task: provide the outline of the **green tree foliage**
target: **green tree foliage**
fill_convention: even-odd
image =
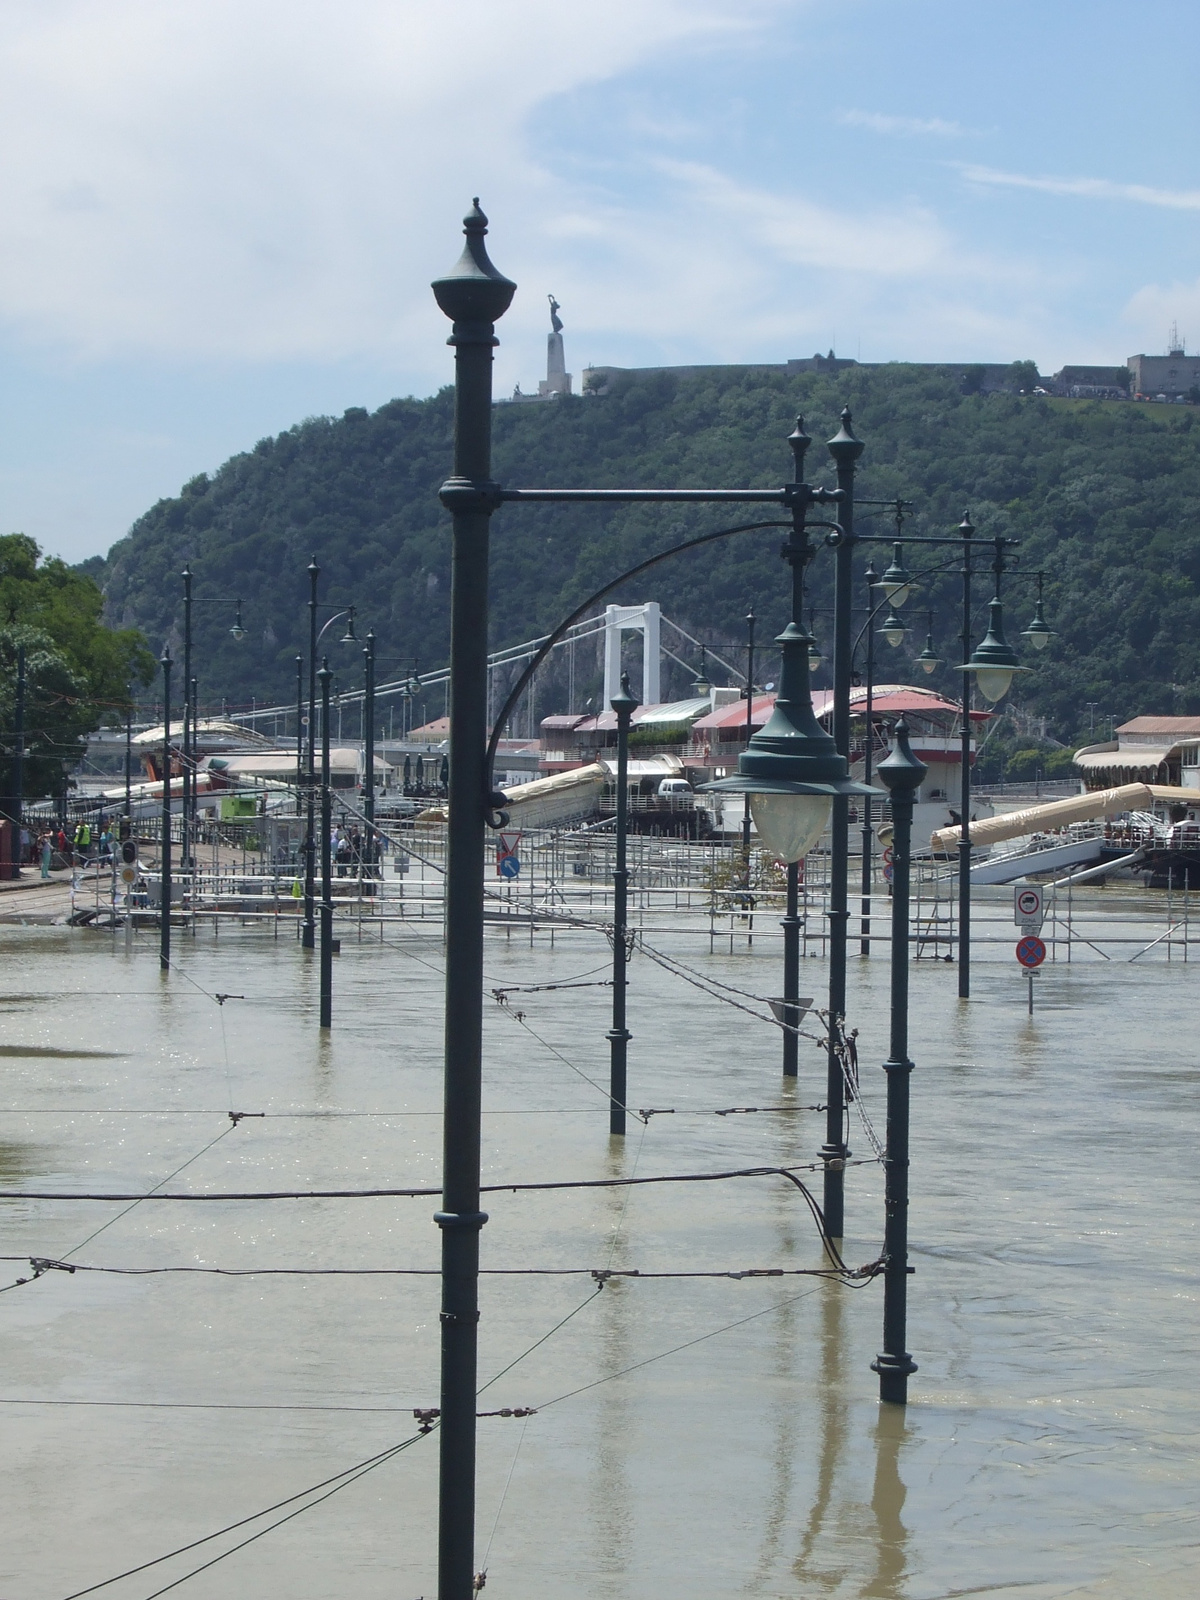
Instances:
[[[1065,743],[1076,736],[1088,701],[1119,720],[1139,712],[1200,711],[1200,434],[1191,409],[963,392],[963,369],[896,366],[824,374],[733,367],[617,376],[606,394],[496,407],[493,472],[503,482],[528,486],[756,486],[778,484],[790,474],[784,439],[801,411],[815,440],[807,459],[810,480],[833,482],[824,446],[846,401],[867,447],[859,466],[858,495],[913,501],[907,533],[947,534],[969,509],[980,540],[975,639],[986,625],[991,535],[1020,538],[1020,569],[1005,579],[1006,627],[1033,670],[1016,681],[1012,695]],[[414,654],[425,668],[444,663],[448,651],[449,520],[436,502],[452,453],[452,394],[447,390],[427,401],[395,400],[372,414],[355,407],[339,420],[311,419],[239,456],[152,508],[111,552],[104,580],[110,618],[179,649],[184,560],[196,573],[196,595],[241,595],[247,638],[239,645],[229,635],[232,605],[197,605],[194,620],[201,698],[291,702],[295,654],[306,649],[307,563],[314,552],[322,567],[321,600],[359,606],[359,632],[376,629],[382,682]],[[542,633],[607,579],[656,550],[739,519],[716,507],[505,506],[493,519],[491,568],[493,648]],[[669,563],[613,599],[629,604],[656,597],[668,615],[717,647],[741,638],[747,604],[757,607],[761,640],[784,624],[787,586],[775,532],[745,533]],[[910,570],[939,566],[909,604],[911,633],[897,653],[880,644],[880,677],[918,680],[957,694],[957,557],[911,550]],[[1043,654],[1026,650],[1018,636],[1033,606],[1032,572],[1046,571],[1047,616],[1057,633]],[[832,559],[822,552],[809,573],[827,680]],[[930,606],[944,666],[929,681],[912,666]],[[564,678],[559,667],[543,681],[538,714],[565,708]],[[331,646],[330,656],[347,688],[362,681],[359,652]],[[859,531],[888,533],[887,513],[863,507]],[[682,671],[664,687],[686,695],[690,679]]]
[[[1029,360],[1013,361],[1008,370],[1008,382],[1014,389],[1028,393],[1041,383],[1040,376],[1036,362]]]
[[[94,579],[55,559],[42,562],[38,544],[23,534],[0,537],[0,738],[6,759],[3,785],[7,790],[13,741],[19,650],[24,647],[26,672],[24,794],[32,796],[59,792],[65,771],[77,763],[89,733],[124,710],[130,683],[149,683],[155,664],[137,630],[114,631],[102,622],[103,596]]]

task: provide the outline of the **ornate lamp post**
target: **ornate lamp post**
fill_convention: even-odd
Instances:
[[[628,675],[622,673],[619,693],[609,702],[617,717],[616,826],[616,858],[614,876],[612,1025],[608,1035],[610,1043],[610,1135],[625,1135],[627,1079],[627,1046],[631,1037],[626,1022],[627,971],[629,956],[626,934],[627,912],[628,746],[631,717],[638,704],[631,692]]]
[[[321,872],[322,876],[320,960],[320,1028],[330,1030],[332,1023],[332,991],[333,913],[331,881],[331,832],[332,824],[330,778],[330,732],[329,715],[331,674],[327,659],[323,657],[322,665],[317,675],[320,685],[322,711],[321,732]]]
[[[171,896],[171,751],[170,740],[171,708],[170,687],[172,663],[169,649],[165,649],[160,661],[163,673],[164,695],[163,745],[162,752],[163,784],[161,820],[161,831],[160,971],[168,971],[170,966],[171,932],[170,916]]]
[[[890,1053],[884,1069],[887,1074],[887,1123],[885,1169],[884,1315],[883,1351],[871,1365],[880,1377],[880,1400],[904,1405],[907,1399],[907,1377],[918,1369],[906,1349],[907,1228],[909,1147],[909,1088],[913,1064],[908,1055],[908,971],[910,959],[909,912],[912,816],[916,795],[927,768],[911,752],[907,726],[903,718],[896,725],[893,751],[879,766],[878,775],[889,791],[893,833],[893,862],[890,985]]]
[[[880,793],[849,778],[847,758],[838,752],[835,741],[817,722],[811,703],[809,652],[812,639],[794,619],[777,639],[782,655],[780,687],[772,714],[739,757],[737,775],[702,786],[706,792],[747,794],[757,831],[767,849],[787,866],[787,906],[784,923],[784,1076],[796,1076],[799,972],[798,864],[826,832],[834,805],[852,795],[866,796]],[[843,1098],[839,1095],[835,1138],[840,1149],[843,1142]],[[838,1060],[839,1087],[843,1087],[840,1054]],[[831,1224],[827,1224],[830,1237],[840,1237]]]
[[[432,285],[440,309],[451,319],[456,368],[453,475],[441,492],[453,515],[451,612],[450,783],[446,881],[446,951],[444,1169],[442,1209],[436,1216],[442,1239],[442,1263],[439,1521],[439,1600],[471,1600],[473,1592],[479,1233],[488,1218],[479,1208],[483,953],[481,866],[485,825],[492,803],[486,765],[488,565],[490,519],[500,500],[491,479],[491,419],[494,324],[507,309],[517,287],[490,263],[485,244],[487,221],[476,201],[464,221],[465,249],[452,271]]]

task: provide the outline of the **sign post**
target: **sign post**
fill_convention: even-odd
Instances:
[[[1044,919],[1044,908],[1041,888],[1032,884],[1014,888],[1014,921],[1024,935],[1039,935]]]
[[[1018,942],[1015,949],[1016,958],[1022,967],[1027,970],[1029,983],[1028,1000],[1028,1011],[1031,1016],[1033,1012],[1033,978],[1035,970],[1044,962],[1046,955],[1046,945],[1036,933],[1027,933]]]
[[[523,834],[519,831],[500,831],[498,838],[496,861],[497,875],[506,880],[513,880],[519,876],[521,864],[516,851]]]

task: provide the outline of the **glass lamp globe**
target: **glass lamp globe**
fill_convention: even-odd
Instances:
[[[799,861],[817,844],[828,824],[832,807],[832,799],[830,795],[750,792],[751,815],[764,846],[779,860],[789,864]]]
[[[235,641],[239,641],[245,636],[245,631],[240,622],[236,620],[229,630],[230,634]]]
[[[880,630],[887,643],[893,647],[897,647],[902,643],[907,630],[906,626],[893,609],[889,613]]]
[[[934,648],[930,636],[924,649],[917,658],[917,662],[925,673],[932,674],[940,664],[940,660]]]
[[[1033,647],[1039,651],[1045,649],[1049,641],[1052,631],[1047,624],[1042,614],[1042,606],[1040,601],[1036,608],[1034,617],[1026,629],[1022,630],[1022,637],[1026,638]]]
[[[1011,669],[1000,667],[983,667],[976,671],[975,676],[981,694],[989,703],[996,704],[1008,691],[1014,674]]]

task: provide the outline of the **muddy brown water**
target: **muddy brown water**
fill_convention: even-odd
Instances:
[[[965,1594],[1176,1599],[1197,1589],[1197,1057],[1200,967],[1150,955],[1136,964],[1077,959],[1041,975],[1033,1019],[1010,955],[983,951],[970,1003],[957,1001],[953,966],[914,964],[911,1349],[919,1364],[906,1413],[880,1410],[869,1362],[878,1349],[882,1293],[797,1278],[614,1279],[598,1292],[587,1268],[722,1272],[819,1264],[813,1226],[798,1194],[777,1179],[489,1196],[483,1266],[584,1269],[564,1276],[487,1276],[482,1283],[481,1376],[490,1377],[576,1312],[482,1396],[480,1410],[535,1406],[535,1417],[481,1419],[477,1562],[496,1600],[719,1600],[739,1596],[923,1600]],[[240,1520],[413,1435],[412,1408],[437,1405],[437,1276],[125,1275],[54,1271],[0,1295],[0,1414],[5,1434],[0,1596],[57,1600]],[[342,947],[332,1038],[316,1030],[316,967],[290,944],[252,934],[177,940],[179,971],[161,980],[153,934],[139,935],[133,956],[94,932],[0,929],[6,1005],[0,1020],[0,1187],[139,1192],[159,1183],[199,1190],[437,1184],[440,1168],[440,944],[431,936]],[[664,1110],[611,1144],[604,1097],[578,1074],[605,1077],[607,988],[535,990],[486,1007],[485,1181],[665,1174],[811,1161],[823,1137],[821,1055],[805,1044],[795,1091],[780,1087],[779,1032],[636,959],[631,968],[631,1103]],[[379,1199],[216,1204],[5,1202],[3,1283],[29,1275],[29,1255],[111,1267],[437,1268],[436,1200]],[[436,1434],[180,1586],[197,1600],[277,1593],[295,1600],[415,1600],[435,1594]],[[534,944],[488,938],[492,985],[603,981],[606,947],[596,934]],[[882,1132],[888,967],[882,954],[851,963],[849,1021],[858,1027],[866,1110]],[[778,992],[776,948],[709,957],[706,933],[676,915],[655,940],[696,967],[760,995]],[[869,1261],[881,1242],[881,1172],[868,1161],[849,1172],[847,1259]],[[262,1528],[260,1521],[100,1592],[141,1600]],[[803,988],[820,993],[825,967],[810,961]],[[794,1108],[716,1117],[715,1110],[754,1105]],[[202,990],[246,994],[220,1008]]]

